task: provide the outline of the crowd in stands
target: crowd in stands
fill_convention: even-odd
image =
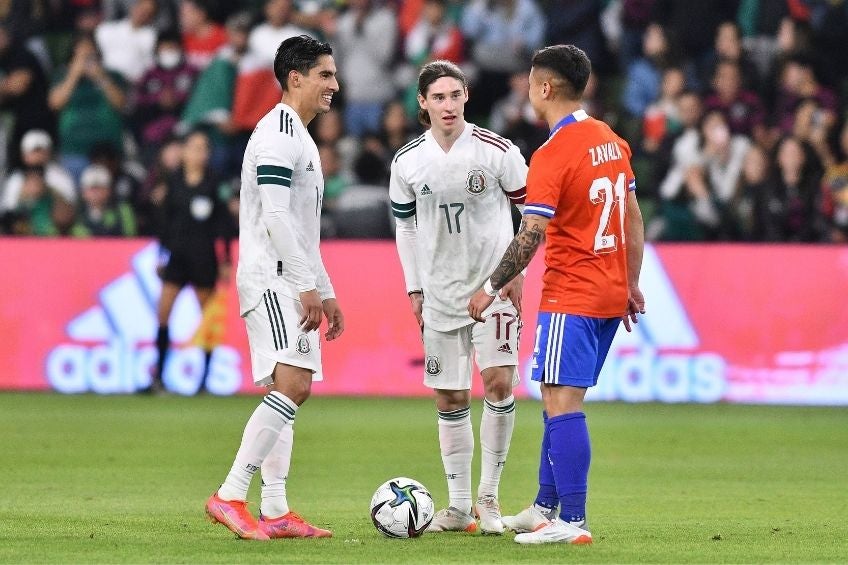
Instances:
[[[281,98],[271,66],[277,45],[289,36],[307,33],[333,44],[342,89],[328,112],[309,125],[319,149],[325,180],[324,237],[392,237],[387,209],[389,168],[394,152],[423,130],[415,120],[417,68],[429,60],[444,58],[459,63],[472,82],[466,118],[514,141],[527,158],[548,137],[547,127],[536,120],[527,97],[528,62],[534,50],[546,44],[573,43],[585,50],[594,64],[584,106],[588,113],[607,122],[630,143],[648,239],[658,241],[848,242],[848,56],[848,1],[838,0],[9,0],[0,1],[0,234],[65,237],[157,236],[168,188],[183,179],[184,139],[199,132],[207,138],[203,164],[220,185],[219,198],[237,215],[241,155],[256,121]],[[379,216],[357,214],[363,210],[380,210]]]

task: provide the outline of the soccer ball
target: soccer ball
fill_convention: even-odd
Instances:
[[[404,477],[399,477],[388,480],[378,488],[371,499],[371,518],[376,528],[385,535],[392,538],[411,538],[420,536],[431,522],[434,514],[434,504],[431,494],[422,484],[412,479]]]

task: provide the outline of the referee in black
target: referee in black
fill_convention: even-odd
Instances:
[[[231,273],[230,244],[237,231],[236,223],[227,206],[228,192],[209,166],[211,148],[209,137],[201,129],[188,134],[183,141],[182,166],[167,179],[167,193],[159,214],[162,261],[159,273],[164,282],[158,307],[158,330],[156,342],[159,357],[150,387],[141,391],[150,393],[164,390],[163,377],[165,364],[170,342],[168,324],[170,315],[177,296],[184,286],[189,285],[193,288],[201,309],[205,308],[219,279],[227,281]],[[212,350],[206,352],[206,360],[202,381],[197,392],[202,392],[205,387]]]

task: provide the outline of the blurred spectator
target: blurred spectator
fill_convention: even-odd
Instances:
[[[601,0],[554,0],[546,2],[544,13],[546,30],[545,35],[545,44],[550,45],[566,43],[574,44],[585,52],[592,63],[593,70],[597,73],[605,73],[614,65],[609,56],[605,47],[604,36],[601,29],[601,13],[605,3]]]
[[[810,242],[819,240],[824,222],[819,205],[819,193],[821,174],[809,149],[805,148],[804,144],[794,137],[789,136],[782,139],[778,145],[776,158],[777,168],[774,182],[765,186],[769,189],[754,194],[753,214],[755,219],[754,230],[755,238],[766,241]]]
[[[825,171],[822,184],[823,196],[823,211],[828,223],[827,240],[836,243],[848,243],[848,120],[843,125],[839,134],[836,155],[832,162]]]
[[[511,140],[519,149],[528,162],[533,152],[547,140],[549,133],[547,126],[539,121],[530,103],[528,87],[529,75],[529,70],[521,70],[512,74],[510,78],[510,91],[508,95],[495,103],[489,118],[489,127],[495,132]]]
[[[337,199],[352,183],[352,179],[343,173],[341,167],[341,163],[337,149],[333,144],[324,143],[319,146],[319,153],[325,185],[324,190],[323,208],[326,210],[332,210]]]
[[[383,112],[379,134],[380,139],[385,147],[390,156],[389,163],[397,151],[414,137],[418,129],[413,129],[404,109],[403,104],[399,101],[392,101],[387,104]]]
[[[293,8],[291,0],[266,0],[264,6],[265,21],[254,28],[250,34],[248,42],[248,48],[251,55],[257,59],[259,65],[272,66],[277,49],[282,41],[291,37],[307,33],[307,31],[291,23]]]
[[[690,129],[674,144],[672,167],[660,186],[664,225],[663,239],[684,240],[713,239],[726,239],[735,235],[736,228],[729,219],[728,211],[729,203],[735,198],[745,154],[750,146],[749,138],[739,135],[732,135],[723,113],[715,110],[705,114],[697,131]]]
[[[142,145],[142,158],[146,162],[153,158],[159,144],[171,134],[190,95],[197,71],[186,62],[179,37],[175,34],[161,34],[157,40],[155,65],[143,75],[136,88],[134,116],[139,138]]]
[[[142,181],[144,177],[143,167],[138,164],[128,160],[123,160],[119,150],[110,144],[95,145],[89,155],[90,162],[103,167],[109,172],[111,179],[112,196],[115,201],[127,203],[135,212],[136,225],[141,232],[140,226],[146,226],[151,222],[150,211],[145,209],[142,197]]]
[[[777,125],[782,133],[787,134],[792,133],[795,119],[795,112],[804,100],[809,99],[815,100],[822,112],[833,114],[837,111],[837,99],[833,91],[819,83],[814,72],[810,59],[802,54],[796,54],[786,60],[781,73],[780,87],[775,104],[775,113]],[[833,115],[826,119],[833,120]]]
[[[47,236],[52,235],[55,231],[52,218],[52,210],[54,202],[59,196],[47,185],[44,169],[36,167],[25,169],[18,199],[13,207],[3,210],[3,222],[6,232],[15,235],[24,235]]]
[[[162,211],[167,193],[167,179],[178,171],[182,163],[182,155],[183,151],[182,142],[176,138],[170,138],[163,143],[159,149],[157,157],[153,163],[148,167],[148,172],[142,186],[139,207],[144,217],[150,221],[139,225],[140,233],[147,236],[157,234],[161,228],[160,223],[162,215]]]
[[[229,17],[226,23],[227,42],[197,79],[188,102],[183,111],[176,133],[183,133],[201,126],[208,127],[213,149],[211,160],[212,167],[217,171],[238,170],[243,151],[241,144],[236,136],[239,128],[233,123],[232,111],[238,65],[247,51],[248,39],[250,28],[250,15],[245,12],[239,12]]]
[[[768,212],[768,206],[763,204],[766,200],[775,190],[775,183],[772,163],[767,152],[762,146],[752,145],[748,150],[743,161],[742,174],[738,191],[738,197],[734,212],[736,216],[739,228],[739,239],[747,241],[766,241],[777,234],[767,234],[769,223],[763,215]]]
[[[647,107],[642,124],[642,148],[648,153],[653,153],[657,151],[664,139],[677,134],[681,129],[681,123],[679,113],[679,98],[686,88],[684,73],[680,67],[669,67],[663,72],[659,98]]]
[[[120,75],[104,69],[96,44],[90,36],[81,35],[75,39],[71,59],[66,69],[60,72],[49,95],[49,108],[58,113],[59,125],[59,138],[63,164],[76,179],[88,163],[88,155],[94,146],[101,143],[109,143],[118,148],[122,148],[123,118],[121,113],[125,103],[124,84]]]
[[[737,24],[732,21],[727,21],[720,24],[716,32],[714,49],[704,74],[701,80],[704,84],[709,84],[715,79],[716,68],[720,62],[726,61],[735,63],[739,69],[743,89],[749,91],[757,89],[760,83],[759,69],[744,50],[742,41],[741,32]]]
[[[652,21],[655,0],[622,0],[620,17],[621,25],[621,35],[618,47],[620,69],[625,70],[641,54],[644,34],[647,27]]]
[[[16,209],[22,197],[25,181],[29,173],[37,172],[43,175],[45,183],[55,194],[67,201],[72,203],[77,200],[77,193],[73,179],[66,169],[53,160],[52,149],[52,142],[49,135],[44,130],[31,130],[24,135],[21,144],[22,166],[11,173],[6,180],[4,184],[0,206],[4,210],[12,210]]]
[[[83,171],[80,182],[81,190],[81,206],[78,214],[77,221],[72,230],[72,234],[77,237],[133,236],[137,234],[135,219],[132,207],[129,203],[115,199],[112,186],[113,179],[107,168],[98,164],[91,164]]]
[[[310,125],[317,145],[326,144],[334,145],[339,154],[343,174],[353,177],[353,163],[359,152],[360,141],[345,132],[343,119],[339,110],[333,108],[328,112],[317,116]]]
[[[795,137],[807,144],[814,150],[816,157],[823,167],[827,167],[833,164],[835,160],[833,149],[831,145],[831,133],[836,121],[836,114],[821,107],[815,98],[807,98],[801,102],[796,111],[792,132]]]
[[[223,26],[213,21],[210,16],[209,0],[181,0],[179,7],[179,18],[182,35],[183,47],[187,63],[198,70],[202,70],[210,63],[217,52],[227,41],[227,34]]]
[[[345,127],[349,134],[356,136],[378,132],[384,104],[394,97],[391,64],[395,55],[395,47],[397,36],[397,19],[392,10],[384,6],[375,6],[374,0],[349,0],[348,10],[340,16],[336,33],[333,42],[337,50],[337,63],[345,101]]]
[[[11,113],[14,118],[14,123],[8,143],[7,167],[17,167],[20,163],[20,155],[18,150],[23,136],[28,130],[37,129],[45,130],[51,133],[55,131],[55,117],[49,110],[47,103],[48,82],[41,65],[32,53],[24,47],[16,44],[9,32],[4,26],[0,24],[0,111]]]
[[[533,52],[542,46],[545,36],[545,23],[544,16],[535,0],[472,0],[464,10],[461,25],[463,33],[472,46],[472,58],[479,71],[477,79],[472,81],[471,89],[474,93],[466,107],[466,115],[471,118],[488,116],[495,101],[506,95],[509,90],[509,76],[514,72],[525,68]]]
[[[671,41],[680,52],[685,53],[693,65],[696,77],[705,76],[715,41],[717,30],[721,22],[734,20],[737,13],[737,0],[699,0],[694,2],[690,0],[657,0],[654,6],[654,16],[657,22],[663,25]]]
[[[715,73],[712,79],[713,94],[707,97],[705,101],[706,110],[720,110],[725,114],[732,133],[745,135],[765,144],[766,129],[765,124],[765,109],[759,97],[753,92],[742,89],[742,80],[741,69],[738,63],[730,60],[720,60],[715,68]]]
[[[400,69],[403,73],[398,80],[399,84],[407,84],[404,94],[404,105],[408,116],[417,116],[419,108],[417,98],[417,74],[420,67],[428,61],[443,59],[458,63],[462,62],[464,55],[464,40],[458,25],[447,17],[447,0],[425,0],[421,8],[420,16],[406,37],[404,50],[406,66]]]
[[[633,61],[631,65],[626,69],[626,80],[622,96],[622,104],[625,110],[633,117],[641,118],[649,105],[659,97],[663,69],[669,62],[669,46],[665,31],[659,24],[653,23],[646,28],[643,38],[642,56]]]
[[[419,18],[406,37],[405,44],[405,52],[406,60],[417,68],[430,61],[442,59],[458,63],[462,62],[464,55],[464,40],[458,25],[447,17],[447,0],[425,0]]]
[[[51,64],[50,57],[44,36],[46,30],[49,7],[44,5],[44,1],[34,0],[4,0],[0,5],[0,23],[7,31],[17,44],[31,52],[38,60],[45,72],[49,72]]]
[[[53,199],[51,211],[52,231],[51,235],[55,237],[76,237],[75,228],[77,221],[77,211],[76,204],[59,197]]]
[[[152,67],[154,60],[154,49],[157,35],[153,23],[157,10],[157,0],[137,0],[130,9],[127,18],[115,21],[102,21],[95,31],[96,42],[103,59],[102,64],[106,69],[119,73],[129,83],[133,83],[140,79],[146,70]]]

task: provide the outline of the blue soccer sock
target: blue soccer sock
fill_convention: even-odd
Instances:
[[[585,519],[585,512],[588,476],[591,457],[591,448],[585,414],[581,412],[574,412],[548,418],[547,425],[550,441],[549,453],[560,504],[560,518],[567,522],[577,522]]]
[[[541,447],[538,480],[539,484],[539,488],[537,496],[535,500],[535,504],[549,509],[554,509],[558,504],[558,497],[554,475],[549,457],[550,439],[547,422],[548,422],[547,413],[543,411],[544,429],[543,437]]]

